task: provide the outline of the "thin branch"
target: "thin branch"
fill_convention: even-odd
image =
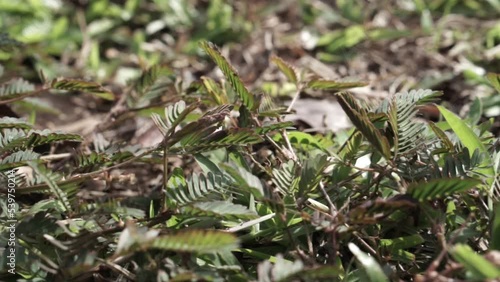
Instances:
[[[21,95],[15,97],[10,99],[0,101],[0,105],[4,104],[8,104],[16,101],[21,100],[25,98],[41,94],[42,93],[49,90],[49,88],[44,87],[37,90]]]
[[[324,185],[322,181],[320,181],[319,184],[320,189],[324,196],[330,207],[330,211],[333,218],[335,218],[337,213],[337,210],[330,197],[326,191]]]

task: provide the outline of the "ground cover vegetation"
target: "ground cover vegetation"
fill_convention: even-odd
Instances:
[[[122,1],[0,1],[0,58],[0,242],[1,281],[451,281],[495,281],[500,278],[500,148],[498,140],[500,107],[500,2],[495,0],[313,1],[132,0]],[[334,128],[323,119],[313,120],[299,112],[312,106],[313,100],[339,107],[326,113],[347,123]]]

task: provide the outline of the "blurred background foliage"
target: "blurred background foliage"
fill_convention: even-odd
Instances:
[[[408,41],[432,37],[431,51],[441,51],[451,48],[488,70],[498,69],[498,52],[486,52],[500,43],[500,24],[497,20],[500,13],[500,2],[496,0],[481,1],[477,0],[442,0],[354,1],[340,0],[336,1],[300,0],[277,1],[169,0],[144,1],[134,0],[120,1],[98,0],[93,1],[81,0],[64,1],[58,0],[32,0],[18,1],[0,0],[0,28],[18,41],[25,43],[25,47],[18,53],[0,52],[0,60],[18,66],[30,63],[56,76],[68,69],[84,70],[90,75],[108,79],[119,67],[126,65],[148,65],[178,61],[185,56],[201,54],[196,43],[201,39],[212,41],[218,45],[235,44],[249,45],[254,41],[265,40],[258,36],[263,29],[274,34],[274,48],[280,44],[301,47],[324,62],[343,62],[363,49],[355,48],[366,42],[387,42],[404,38]]]
[[[199,59],[202,53],[196,44],[203,38],[225,48],[234,65],[241,68],[245,82],[272,94],[287,94],[287,88],[282,85],[260,83],[259,77],[268,67],[268,57],[271,52],[293,62],[302,59],[297,65],[313,68],[318,64],[311,64],[311,59],[330,69],[329,76],[354,77],[370,81],[373,90],[381,91],[394,88],[392,92],[414,88],[435,88],[445,91],[445,98],[460,109],[464,105],[478,97],[484,100],[485,111],[488,116],[496,116],[500,111],[500,99],[490,96],[495,92],[486,85],[485,72],[500,72],[499,54],[500,34],[500,0],[445,0],[323,1],[287,0],[283,1],[165,0],[146,1],[74,0],[70,1],[52,0],[0,0],[0,28],[13,39],[23,43],[23,48],[16,51],[0,50],[0,58],[6,73],[4,79],[14,76],[21,76],[37,82],[40,69],[48,79],[62,75],[97,79],[102,82],[123,84],[128,80],[139,75],[140,70],[158,63],[165,64],[174,69],[183,69],[184,79],[195,78],[210,71]]]

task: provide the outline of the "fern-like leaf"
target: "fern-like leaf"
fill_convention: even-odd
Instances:
[[[450,195],[454,193],[462,192],[472,188],[481,183],[479,180],[470,178],[466,179],[456,178],[444,178],[440,179],[436,179],[426,182],[422,182],[413,184],[408,187],[408,193],[415,199],[420,201],[431,200],[444,197]]]
[[[225,187],[227,182],[227,179],[221,175],[217,175],[212,173],[200,174],[199,175],[193,174],[191,178],[184,184],[180,177],[176,182],[168,182],[175,185],[167,185],[166,193],[172,201],[173,199],[172,205],[176,205],[180,207],[205,200],[210,197],[218,199],[222,199],[221,195],[226,191]]]
[[[101,85],[95,82],[81,80],[77,79],[59,78],[60,79],[55,79],[50,82],[50,87],[54,89],[65,90],[80,91],[97,95],[97,96],[107,100],[114,100],[114,94],[105,88]]]
[[[60,141],[74,141],[78,142],[82,141],[81,136],[74,134],[69,134],[53,132],[49,130],[37,131],[39,130],[31,130],[27,133],[23,131],[15,129],[7,129],[0,133],[0,152],[11,152],[15,150],[19,151],[24,150],[45,144]]]
[[[29,161],[28,164],[33,170],[48,186],[55,197],[61,202],[62,206],[62,212],[71,212],[72,209],[71,204],[68,199],[68,195],[58,186],[57,181],[57,177],[48,170],[42,165],[37,162],[33,161]]]
[[[280,69],[290,82],[292,82],[295,84],[299,83],[298,82],[297,74],[295,68],[289,64],[279,57],[274,55],[271,57],[271,61],[278,66],[279,70]]]
[[[286,122],[282,122],[270,124],[265,124],[260,127],[256,128],[255,127],[255,132],[260,135],[264,135],[270,132],[283,129],[294,129],[293,124],[294,126],[294,123],[290,121]]]
[[[177,143],[184,138],[183,144],[189,144],[193,145],[203,137],[214,132],[217,124],[221,123],[230,112],[233,106],[227,105],[223,105],[208,111],[200,118],[196,121],[190,123],[185,126],[181,129],[172,134],[168,140],[166,140],[167,146],[171,146]]]
[[[220,218],[230,220],[240,219],[247,220],[256,218],[257,214],[253,211],[244,206],[225,201],[211,201],[209,202],[198,202],[183,208],[182,213],[194,216],[206,216]]]
[[[220,164],[220,166],[224,168],[225,171],[232,179],[233,186],[237,186],[236,191],[239,191],[249,196],[248,192],[257,198],[261,198],[264,194],[264,189],[262,185],[261,180],[256,176],[242,167],[236,167],[230,166],[226,164]]]
[[[229,102],[229,100],[226,94],[218,83],[211,79],[207,77],[201,77],[202,82],[205,89],[214,102],[218,105],[222,105],[230,103]]]
[[[346,92],[342,92],[337,94],[339,98],[339,102],[341,106],[349,117],[351,121],[356,127],[363,135],[385,158],[390,159],[390,147],[387,138],[381,134],[381,133],[370,120],[365,110],[359,106],[359,105],[354,99],[352,95]]]
[[[222,71],[224,75],[240,98],[245,106],[250,110],[254,110],[257,105],[254,96],[247,89],[243,83],[241,79],[237,73],[234,69],[222,55],[216,46],[210,42],[204,41],[200,43],[201,48],[206,52]]]
[[[184,137],[180,140],[179,145],[171,148],[170,152],[196,153],[234,146],[246,146],[263,142],[263,138],[250,129],[243,128],[215,131],[217,127],[213,126],[212,127],[194,132]]]
[[[133,82],[133,86],[134,90],[142,96],[149,92],[155,84],[159,78],[172,74],[172,71],[166,67],[158,65],[155,65],[142,72],[139,78],[138,78]]]
[[[428,123],[431,129],[439,139],[440,139],[441,143],[448,152],[453,152],[454,150],[454,146],[452,142],[445,133],[444,131],[443,131],[437,126],[432,122],[430,122]]]
[[[128,102],[130,107],[142,107],[147,105],[151,100],[167,93],[174,85],[175,80],[172,76],[173,72],[168,67],[158,65],[154,65],[148,69],[143,71],[139,77],[129,83],[134,91],[130,94]]]
[[[110,162],[111,158],[108,154],[104,153],[91,152],[90,154],[86,155],[81,154],[76,157],[77,167],[77,171],[80,172],[88,172],[106,164]]]
[[[312,89],[327,90],[334,91],[343,90],[351,88],[360,87],[366,86],[368,84],[365,82],[348,82],[336,81],[317,79],[312,79],[314,80],[310,80],[307,84],[307,87]]]
[[[388,115],[391,128],[394,134],[394,155],[397,156],[405,154],[412,150],[418,150],[421,146],[423,142],[423,138],[421,134],[424,129],[424,124],[418,122],[414,119],[417,113],[417,106],[433,101],[442,93],[429,90],[412,90],[409,92],[398,93],[393,97],[385,100],[379,108]]]
[[[157,238],[151,241],[148,247],[164,250],[181,252],[208,253],[228,251],[232,251],[239,246],[239,240],[232,234],[225,232],[213,230],[188,230],[172,235],[168,235]]]
[[[322,176],[323,171],[329,163],[326,155],[319,154],[315,158],[311,158],[307,160],[302,169],[301,174],[300,180],[298,184],[298,197],[304,197],[314,190],[318,184]]]
[[[27,129],[31,129],[33,125],[29,123],[22,119],[10,117],[2,117],[4,118],[0,118],[0,130],[4,128],[8,128]]]
[[[23,165],[28,161],[36,160],[40,158],[40,154],[36,153],[31,150],[27,150],[25,151],[18,151],[0,160],[0,171],[8,170],[9,169]]]
[[[187,115],[193,111],[200,105],[199,102],[193,103],[186,107],[185,102],[181,100],[172,105],[167,106],[165,109],[165,114],[166,120],[163,120],[159,114],[153,113],[152,118],[158,129],[162,132],[164,136],[169,135],[174,132],[176,127],[187,117]]]
[[[273,184],[278,188],[282,195],[288,195],[293,193],[295,189],[294,180],[295,182],[295,166],[292,160],[287,163],[285,163],[279,168],[273,169],[272,174],[273,178],[272,179]]]
[[[33,92],[35,90],[35,86],[31,83],[23,79],[19,78],[15,79],[13,79],[1,85],[0,86],[0,101],[5,100],[9,100],[9,99]]]

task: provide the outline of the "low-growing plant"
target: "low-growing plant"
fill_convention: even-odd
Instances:
[[[289,109],[278,106],[265,94],[257,95],[247,88],[235,70],[212,43],[202,42],[200,46],[222,71],[225,81],[205,77],[186,86],[179,85],[176,73],[163,66],[153,65],[130,83],[124,98],[117,102],[122,107],[95,129],[103,131],[140,115],[149,115],[162,134],[162,140],[154,146],[142,148],[97,135],[89,137],[46,130],[36,130],[31,122],[7,116],[0,119],[0,165],[2,194],[7,196],[10,179],[15,175],[15,197],[2,197],[1,232],[3,280],[34,281],[266,281],[382,281],[395,280],[436,281],[448,279],[482,280],[499,278],[500,212],[497,203],[500,196],[498,141],[490,132],[491,120],[481,123],[475,118],[462,119],[443,107],[437,106],[444,119],[436,123],[420,118],[419,109],[438,101],[440,91],[420,90],[398,93],[377,103],[360,101],[346,89],[366,84],[326,80],[298,70],[275,55],[272,60],[297,90]],[[335,96],[354,126],[351,130],[315,135],[299,131],[282,118],[293,109],[294,101],[307,89],[315,89]],[[42,92],[69,91],[94,94],[101,98],[114,100],[114,94],[95,82],[64,78],[48,80],[39,88],[21,78],[15,78],[0,85],[0,105],[9,105]],[[162,166],[163,176],[158,186],[147,189],[145,183],[113,178],[111,172],[147,168],[149,177],[157,178],[152,168],[156,166]],[[134,197],[116,195],[110,191],[93,196],[81,196],[98,181],[103,181],[107,190],[120,181],[127,189],[145,191]],[[8,273],[9,225],[15,221],[15,273]],[[161,97],[167,92],[177,94],[167,103]],[[40,149],[42,145],[50,145],[50,154]],[[183,166],[176,166],[172,159],[181,159]],[[490,80],[499,78],[491,73]]]

